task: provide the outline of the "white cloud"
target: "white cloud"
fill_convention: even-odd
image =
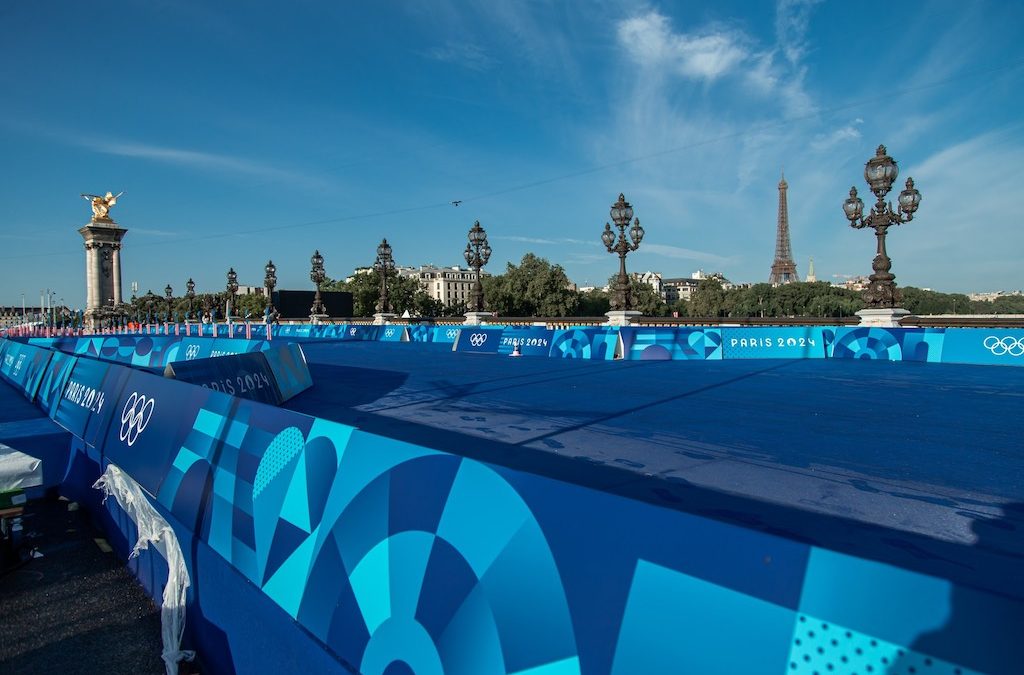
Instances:
[[[776,6],[776,35],[777,41],[788,61],[795,66],[801,62],[807,48],[806,39],[812,8],[822,0],[779,0]]]
[[[645,252],[670,258],[702,261],[720,265],[724,265],[733,262],[734,258],[727,256],[722,256],[715,254],[676,246],[659,244],[644,244],[644,250]]]
[[[855,140],[861,138],[861,133],[858,127],[864,122],[861,118],[857,118],[850,123],[827,134],[819,134],[811,141],[810,145],[812,149],[819,152],[831,149],[844,141]]]
[[[499,235],[491,237],[492,239],[534,244],[551,245],[557,244],[557,241],[550,239],[530,237],[511,235]]]
[[[443,62],[456,64],[475,71],[481,72],[491,69],[497,63],[481,46],[471,43],[460,43],[449,41],[442,46],[435,47],[426,53],[429,58]]]
[[[736,69],[749,56],[745,45],[746,39],[741,33],[720,29],[710,28],[700,33],[674,33],[666,17],[653,11],[645,15],[627,19],[619,23],[617,32],[619,41],[633,60],[643,67],[652,68],[666,68],[688,78],[712,81]]]
[[[326,186],[326,182],[318,178],[282,169],[257,161],[244,158],[199,151],[174,148],[141,143],[117,141],[99,138],[76,138],[72,142],[77,145],[101,153],[119,156],[137,158],[196,169],[244,175],[271,181],[285,182],[318,188]]]

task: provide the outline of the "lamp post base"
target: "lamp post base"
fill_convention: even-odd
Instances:
[[[471,311],[465,313],[464,325],[479,325],[487,322],[495,316],[490,312],[483,312]]]
[[[380,312],[373,315],[373,325],[384,325],[392,322],[398,315],[391,313]]]
[[[611,310],[604,315],[609,318],[607,325],[612,326],[629,326],[636,319],[642,316],[641,312],[633,310]]]
[[[859,327],[900,327],[900,320],[911,315],[910,311],[900,308],[884,308],[870,309],[859,310],[856,314],[860,319]]]
[[[327,323],[330,317],[326,314],[311,314],[310,319],[311,323],[315,325]]]

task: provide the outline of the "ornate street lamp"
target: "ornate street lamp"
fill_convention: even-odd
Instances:
[[[311,268],[310,279],[315,284],[316,290],[313,306],[311,308],[311,315],[315,316],[326,314],[326,309],[321,298],[321,286],[326,278],[324,267],[324,259],[317,249],[311,259]]]
[[[239,286],[237,282],[237,275],[232,266],[227,273],[226,277],[227,281],[226,286],[226,295],[227,295],[225,316],[226,320],[230,321],[232,300],[238,290]]]
[[[491,253],[491,249],[485,231],[477,220],[467,234],[469,241],[464,252],[464,256],[467,263],[475,272],[475,277],[472,295],[472,311],[483,312],[483,292],[481,280],[481,268],[488,263]]]
[[[629,231],[629,237],[627,241],[625,229],[633,218],[633,210],[631,205],[625,201],[624,195],[620,193],[618,201],[611,206],[610,215],[615,225],[618,229],[618,239],[608,222],[602,235],[602,240],[609,253],[618,253],[620,260],[619,272],[613,285],[613,291],[610,301],[611,310],[632,310],[632,303],[631,283],[626,271],[625,261],[628,253],[637,250],[645,233],[637,217]]]
[[[185,296],[188,301],[188,318],[191,319],[193,311],[193,304],[195,296],[195,284],[191,277],[187,280],[186,286],[187,290]]]
[[[173,291],[172,287],[168,283],[164,288],[165,295],[167,302],[167,315],[169,321],[171,316],[171,311]]]
[[[893,210],[891,203],[884,200],[898,174],[897,163],[886,152],[885,145],[880,145],[876,151],[876,156],[866,163],[864,174],[866,180],[877,199],[868,216],[863,216],[864,205],[855,187],[851,187],[849,198],[844,201],[843,208],[851,226],[857,229],[874,227],[877,241],[877,251],[872,264],[873,272],[869,278],[869,284],[864,294],[864,299],[870,309],[894,308],[901,298],[894,281],[895,277],[891,272],[891,261],[886,252],[885,240],[888,227],[893,224],[897,225],[911,221],[921,201],[921,195],[914,187],[913,179],[908,177],[905,189],[899,194],[897,211]]]
[[[373,266],[380,276],[380,290],[378,302],[376,306],[376,310],[378,314],[390,314],[392,310],[389,296],[388,279],[391,271],[393,271],[395,266],[392,254],[392,249],[385,237],[377,249],[377,257]]]
[[[272,298],[273,291],[277,284],[276,267],[271,260],[269,260],[265,267],[265,273],[264,286],[266,290],[266,295],[268,302],[268,308],[271,316],[274,312],[274,308]]]

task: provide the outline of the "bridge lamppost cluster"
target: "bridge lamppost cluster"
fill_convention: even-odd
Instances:
[[[171,321],[172,317],[172,305],[173,289],[169,283],[165,287],[164,291],[165,293],[167,308],[166,317],[167,321]]]
[[[389,295],[389,276],[395,268],[393,256],[393,250],[385,238],[377,248],[377,255],[373,267],[380,277],[380,287],[375,318],[378,322],[382,322],[392,314],[392,305]]]
[[[269,260],[265,267],[265,271],[264,286],[267,300],[268,316],[272,318],[275,313],[273,302],[273,291],[277,284],[276,267],[272,261],[273,260]]]
[[[611,206],[610,215],[613,222],[618,229],[618,238],[612,228],[611,224],[607,223],[601,237],[608,252],[618,254],[620,261],[619,272],[613,285],[610,303],[612,312],[623,313],[633,311],[631,282],[626,272],[626,257],[628,253],[638,249],[645,233],[638,218],[633,220],[633,209],[629,202],[625,201],[624,194],[620,194],[617,201]],[[625,229],[632,219],[634,224],[630,227],[628,241]]]
[[[313,304],[311,308],[311,317],[320,317],[326,315],[326,309],[322,301],[321,292],[321,286],[326,279],[323,257],[317,249],[311,259],[311,268],[310,279],[315,284],[316,290]]]
[[[876,325],[896,325],[899,317],[909,313],[896,307],[901,298],[895,283],[895,275],[891,273],[892,264],[886,250],[886,236],[889,226],[910,222],[921,201],[921,194],[914,186],[913,179],[908,177],[904,190],[900,193],[896,210],[885,199],[898,175],[898,167],[896,161],[886,154],[886,146],[880,145],[876,151],[876,155],[866,163],[864,173],[865,179],[877,200],[867,217],[863,215],[864,202],[858,197],[856,187],[851,187],[849,196],[843,203],[844,212],[852,227],[859,229],[871,227],[875,230],[877,249],[872,265],[873,272],[869,278],[869,284],[864,294],[864,299],[868,307],[862,315],[862,323],[872,323]]]
[[[186,292],[185,296],[188,302],[188,319],[192,318],[194,298],[195,298],[195,284],[191,276],[186,283]]]
[[[226,276],[227,279],[226,288],[225,319],[230,320],[233,302],[234,297],[238,290],[239,286],[237,279],[237,274],[231,266]]]
[[[466,262],[474,271],[474,285],[472,293],[472,299],[471,312],[482,313],[484,309],[482,284],[481,279],[481,268],[486,265],[492,252],[487,239],[486,231],[481,227],[480,222],[476,221],[468,234],[469,243],[467,243],[464,255]]]

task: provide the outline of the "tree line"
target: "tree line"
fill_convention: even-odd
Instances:
[[[765,283],[725,289],[717,279],[702,279],[690,299],[668,304],[650,285],[633,278],[632,286],[634,308],[649,317],[739,318],[762,317],[794,317],[825,318],[850,316],[864,307],[860,293],[823,282],[804,282],[775,286]],[[562,267],[532,253],[526,253],[518,265],[508,262],[503,273],[484,276],[482,280],[485,308],[499,316],[515,317],[602,317],[610,308],[609,294],[601,290],[577,291]],[[943,293],[912,287],[900,288],[903,298],[901,306],[915,314],[1024,314],[1024,296],[1003,296],[992,302],[971,300],[966,294]],[[393,276],[389,280],[389,293],[395,313],[401,314],[408,310],[412,316],[461,317],[467,310],[466,302],[446,305],[428,295],[416,278]],[[380,275],[376,270],[355,275],[349,282],[328,280],[323,289],[349,292],[353,295],[354,317],[367,317],[374,314],[380,287]]]

